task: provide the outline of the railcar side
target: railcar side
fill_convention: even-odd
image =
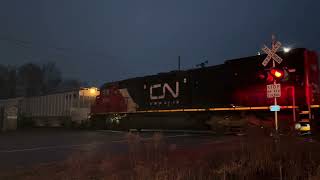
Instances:
[[[102,121],[103,128],[118,128],[122,129],[135,128],[159,128],[163,129],[168,128],[212,128],[212,124],[208,126],[208,122],[215,122],[213,126],[218,126],[217,122],[222,121],[223,126],[238,122],[248,121],[249,114],[256,117],[260,114],[266,114],[268,123],[272,120],[272,113],[268,112],[268,107],[273,103],[272,99],[266,98],[266,85],[269,82],[266,68],[262,67],[261,62],[265,57],[265,55],[255,56],[232,60],[228,60],[223,64],[203,68],[172,72],[130,79],[111,83],[107,83],[101,87],[101,95],[97,97],[95,103],[91,109],[91,114],[93,122]],[[289,53],[280,52],[278,53],[284,60],[279,67],[283,69],[285,73],[285,77],[281,80],[282,87],[281,96],[278,101],[282,108],[283,119],[293,120],[290,114],[295,107],[294,106],[304,107],[319,104],[319,75],[317,55],[315,53],[303,48],[293,50]],[[260,111],[258,114],[254,111]]]

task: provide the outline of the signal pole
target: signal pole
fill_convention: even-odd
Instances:
[[[274,98],[274,105],[270,106],[270,111],[274,111],[275,113],[275,126],[276,134],[278,131],[278,116],[277,111],[280,111],[280,107],[281,106],[277,105],[277,97],[281,97],[281,84],[277,83],[276,78],[282,78],[280,77],[284,75],[283,74],[278,72],[277,71],[273,72],[276,68],[276,62],[279,64],[284,60],[276,54],[277,50],[281,47],[281,43],[278,41],[276,41],[276,39],[274,35],[272,35],[272,47],[270,50],[265,44],[264,46],[261,50],[267,54],[267,56],[262,63],[263,66],[266,67],[270,61],[271,59],[272,61],[272,68],[271,73],[274,75],[273,82],[272,84],[268,84],[267,87],[267,98]]]
[[[278,118],[277,111],[273,111],[275,112],[275,124],[276,134],[278,131]],[[272,50],[275,46],[276,40],[275,35],[272,35]],[[274,105],[277,106],[277,98],[275,95],[274,100]],[[276,64],[274,59],[272,59],[273,64],[273,68],[275,68],[275,64]],[[277,79],[273,78],[274,79],[273,84],[276,85],[276,80]]]

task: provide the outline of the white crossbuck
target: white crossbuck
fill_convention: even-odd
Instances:
[[[276,62],[280,64],[282,62],[282,58],[280,57],[276,54],[277,50],[281,47],[281,43],[279,41],[277,42],[273,45],[272,44],[272,49],[269,49],[265,44],[264,47],[263,46],[262,51],[266,53],[267,55],[266,59],[262,62],[262,65],[265,66],[268,64],[271,59],[275,60]]]

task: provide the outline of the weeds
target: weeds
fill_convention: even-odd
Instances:
[[[199,145],[193,148],[179,148],[174,144],[169,144],[161,133],[155,133],[151,139],[142,139],[139,134],[129,133],[126,136],[128,148],[127,153],[113,156],[105,152],[96,151],[95,153],[79,152],[74,154],[64,162],[48,166],[35,167],[29,170],[17,171],[4,175],[0,176],[3,179],[90,179],[109,179],[120,180],[124,179],[141,180],[190,180],[197,179],[204,180],[208,179],[227,180],[281,179],[282,180],[313,180],[320,179],[320,144],[310,142],[306,142],[299,138],[293,137],[281,137],[280,141],[275,142],[272,138],[256,133],[250,134],[246,137],[235,138],[235,137],[225,137],[234,139],[229,143]]]

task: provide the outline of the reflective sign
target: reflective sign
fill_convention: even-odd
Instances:
[[[274,105],[270,106],[270,111],[274,112],[275,111],[280,111],[280,106],[278,105]]]
[[[271,85],[267,85],[267,96],[268,98],[281,97],[281,85],[279,84],[269,84]]]

